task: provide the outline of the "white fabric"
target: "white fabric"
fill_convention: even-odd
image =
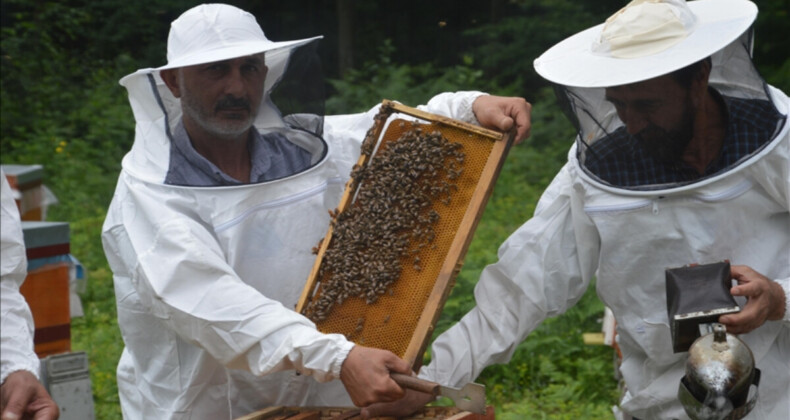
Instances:
[[[33,337],[34,333],[34,325],[30,308],[19,290],[27,275],[27,260],[19,212],[13,198],[13,194],[4,172],[0,168],[0,203],[1,207],[0,228],[0,383],[4,382],[7,376],[14,371],[27,370],[39,378],[39,360],[34,351]]]
[[[295,139],[320,151],[329,148],[323,160],[305,172],[267,183],[232,187],[196,188],[163,185],[170,151],[164,111],[159,107],[154,92],[159,90],[166,110],[172,106],[172,97],[152,80],[159,80],[148,71],[140,71],[125,79],[137,123],[135,143],[123,161],[123,169],[103,229],[104,248],[114,275],[119,324],[126,347],[116,372],[122,408],[125,419],[234,418],[269,405],[351,406],[351,402],[338,379],[340,367],[353,345],[340,335],[321,335],[310,321],[293,311],[316,257],[310,251],[329,228],[328,210],[336,207],[353,164],[359,158],[359,143],[373,123],[378,106],[363,114],[326,117],[324,135],[327,145],[314,138]],[[474,117],[470,106],[480,92],[439,95],[421,109],[469,121]]]
[[[708,57],[731,43],[749,28],[757,16],[757,8],[750,0],[697,0],[686,3],[696,19],[693,30],[686,29],[685,19],[681,19],[679,23],[666,25],[662,28],[651,28],[660,34],[630,34],[644,40],[659,40],[661,30],[669,29],[668,38],[676,42],[667,48],[667,42],[644,42],[640,45],[633,45],[636,41],[625,36],[630,31],[645,30],[641,25],[634,25],[632,19],[615,28],[609,28],[612,33],[607,34],[615,46],[609,47],[607,41],[601,42],[602,31],[606,24],[600,24],[569,37],[549,49],[534,61],[535,70],[543,77],[557,84],[576,87],[606,87],[627,84],[649,79],[666,74]],[[680,37],[678,24],[682,24],[688,36]],[[635,18],[627,13],[628,18]]]
[[[485,268],[475,289],[476,307],[432,344],[432,362],[419,373],[421,377],[455,387],[475,379],[487,365],[507,362],[520,342],[546,317],[560,314],[579,300],[595,275],[598,296],[614,313],[623,360],[621,370],[629,392],[621,403],[622,410],[642,419],[688,418],[676,397],[679,380],[683,376],[686,353],[673,354],[667,316],[664,269],[691,263],[708,263],[729,259],[731,263],[748,265],[786,287],[790,279],[790,127],[787,123],[781,133],[763,150],[723,176],[705,182],[657,192],[635,192],[603,187],[583,173],[576,158],[576,145],[570,150],[568,162],[541,197],[533,217],[512,234],[499,250],[499,261]],[[740,336],[751,349],[762,375],[758,404],[747,419],[790,419],[790,316],[781,321],[770,321],[750,333]],[[781,114],[787,114],[790,101],[781,91],[770,89]]]
[[[188,10],[172,22],[168,38],[167,65],[160,67],[159,70],[171,68],[175,68],[245,56],[282,49],[289,49],[322,37],[290,41],[274,42],[267,38],[253,15],[236,7],[224,4],[202,4]],[[221,25],[216,24],[221,21]]]
[[[634,58],[648,56],[664,50],[678,43],[687,37],[694,27],[696,19],[688,7],[685,0],[635,0],[606,20],[601,32],[600,39],[593,43],[593,53],[608,54],[613,57],[620,58]]]

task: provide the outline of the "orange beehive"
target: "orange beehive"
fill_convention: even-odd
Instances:
[[[28,274],[20,290],[31,309],[35,326],[34,344],[37,355],[42,358],[51,355],[70,351],[69,271],[71,264],[64,259],[70,252],[69,225],[64,222],[22,222],[28,262]]]
[[[363,145],[359,166],[371,165],[379,154],[416,126],[424,133],[439,132],[446,141],[459,144],[464,156],[459,176],[453,178],[453,191],[449,200],[434,200],[424,212],[435,211],[440,216],[432,227],[434,234],[429,246],[416,246],[413,239],[410,248],[420,253],[405,255],[400,260],[401,274],[373,304],[360,297],[350,297],[333,306],[326,318],[315,321],[322,332],[343,334],[357,344],[389,350],[418,367],[431,333],[462,264],[464,256],[512,140],[512,135],[500,133],[469,124],[424,112],[385,100],[381,113],[377,117]],[[296,310],[309,316],[310,302],[320,298],[323,285],[327,284],[332,273],[318,273],[329,248],[339,245],[333,241],[333,229],[331,225],[317,252],[317,259]],[[355,196],[360,196],[366,187],[365,181],[357,182],[352,178],[338,208],[339,215],[355,206]],[[387,226],[386,221],[372,221]],[[375,152],[365,153],[366,147]],[[406,186],[417,188],[419,184]]]

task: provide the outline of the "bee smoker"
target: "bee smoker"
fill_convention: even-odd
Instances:
[[[732,420],[741,419],[749,413],[757,401],[757,388],[761,372],[756,368],[752,352],[744,342],[735,336],[727,333],[724,325],[717,323],[718,316],[725,314],[739,312],[740,308],[729,291],[731,287],[730,266],[728,262],[680,267],[666,270],[667,305],[674,353],[688,352],[685,374],[679,383],[678,397],[688,416],[694,420]]]

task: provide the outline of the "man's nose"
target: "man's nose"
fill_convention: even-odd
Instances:
[[[230,71],[226,77],[225,84],[225,94],[231,95],[235,97],[243,97],[245,93],[245,84],[240,69],[235,68]]]

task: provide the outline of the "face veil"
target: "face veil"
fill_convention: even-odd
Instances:
[[[559,104],[577,131],[576,157],[585,173],[598,182],[611,187],[635,190],[658,190],[677,187],[701,181],[727,171],[741,164],[771,142],[782,129],[787,117],[779,113],[774,105],[767,85],[758,73],[751,60],[752,31],[748,30],[736,40],[711,56],[711,71],[709,79],[709,88],[725,110],[727,130],[731,130],[736,118],[742,113],[741,109],[756,109],[762,117],[748,149],[700,176],[696,174],[683,174],[673,177],[665,176],[661,173],[677,172],[679,167],[679,155],[687,143],[691,121],[684,121],[677,132],[652,127],[647,130],[649,135],[628,135],[625,123],[618,115],[615,105],[607,99],[605,87],[579,87],[554,84],[555,91]],[[675,150],[655,150],[661,148]]]

